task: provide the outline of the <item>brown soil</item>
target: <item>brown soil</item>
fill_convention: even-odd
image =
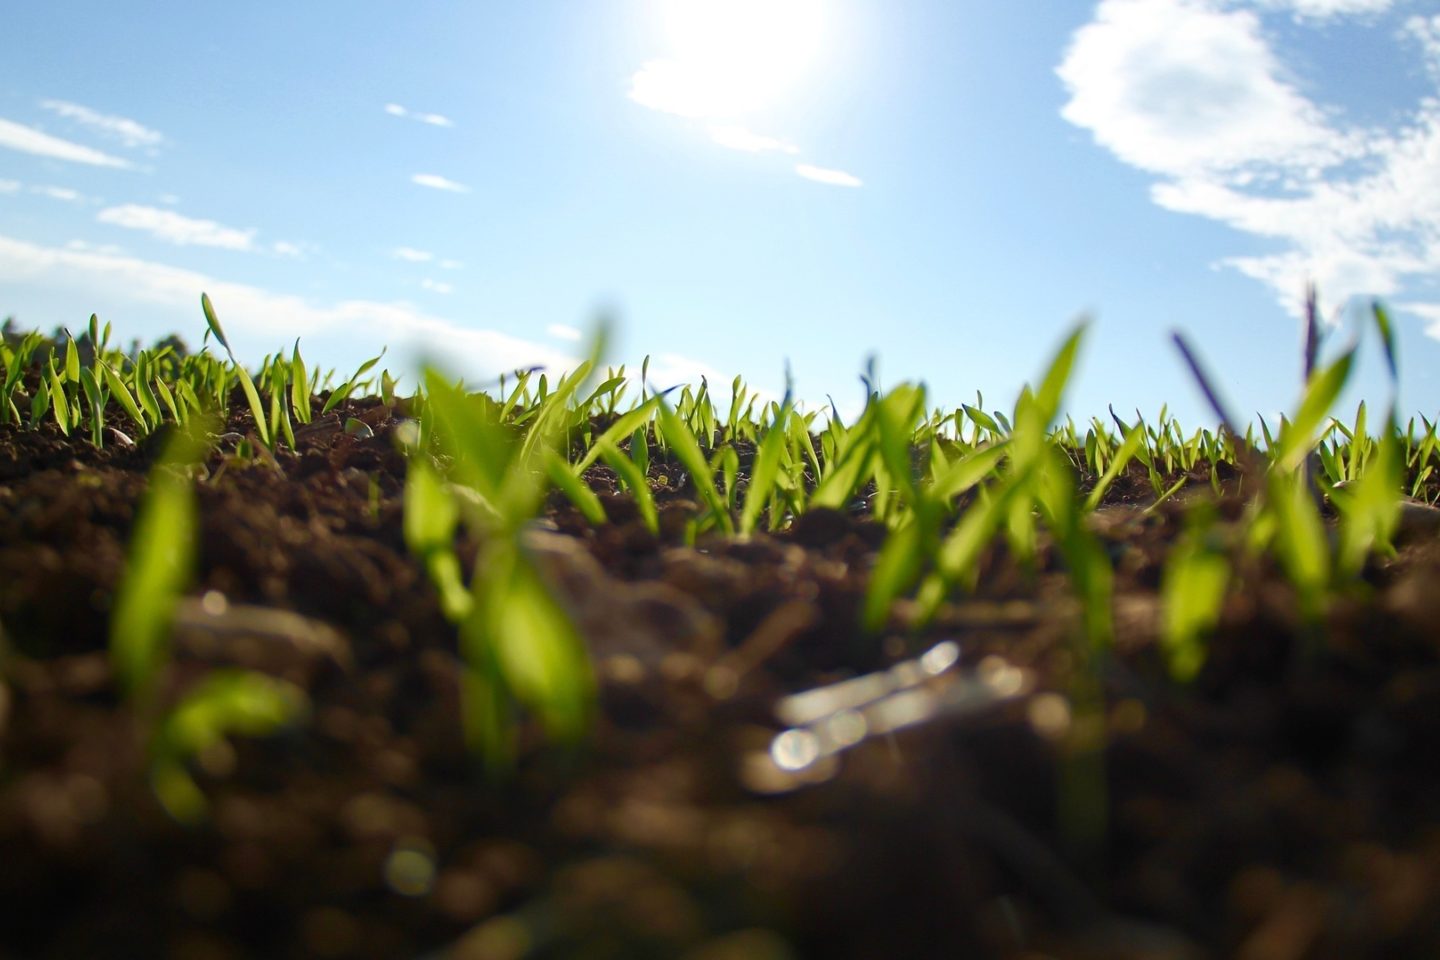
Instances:
[[[591,737],[578,749],[546,748],[528,728],[517,774],[491,782],[461,742],[456,635],[401,536],[402,459],[393,451],[393,412],[371,399],[346,406],[376,429],[366,440],[318,427],[272,464],[242,465],[217,451],[198,490],[203,524],[196,581],[177,623],[170,689],[221,663],[260,668],[304,685],[312,704],[308,721],[276,737],[235,740],[195,761],[211,816],[194,828],[174,823],[151,794],[133,719],[117,697],[105,654],[108,613],[155,443],[131,448],[0,426],[0,619],[9,653],[0,670],[0,955],[19,957],[672,957],[1383,958],[1440,957],[1440,538],[1423,529],[1336,602],[1321,629],[1304,626],[1280,577],[1258,565],[1228,604],[1206,668],[1188,689],[1171,684],[1155,647],[1162,559],[1182,527],[1183,503],[1143,513],[1148,485],[1137,473],[1114,488],[1095,521],[1116,565],[1116,648],[1090,668],[1077,666],[1076,613],[1059,558],[1046,543],[1031,570],[992,547],[974,596],[957,597],[932,627],[916,631],[867,636],[856,627],[867,574],[884,532],[862,512],[813,511],[777,535],[683,545],[684,521],[698,510],[681,470],[663,463],[662,536],[650,536],[606,469],[588,475],[613,521],[595,530],[556,496],[530,544],[590,643],[602,693]],[[1008,700],[872,738],[798,776],[767,761],[779,697],[896,664],[946,639],[959,644],[961,666],[930,684],[938,691],[1011,664],[1027,684]],[[1099,706],[1083,708],[1086,676],[1099,677]]]

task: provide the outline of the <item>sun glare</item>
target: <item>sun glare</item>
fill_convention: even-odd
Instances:
[[[645,105],[682,115],[717,120],[735,119],[764,108],[784,96],[805,73],[821,47],[823,0],[659,0],[661,23],[671,53],[667,59],[648,62],[634,79],[631,96]]]

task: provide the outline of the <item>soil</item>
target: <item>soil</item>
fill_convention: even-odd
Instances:
[[[400,412],[370,398],[341,408],[373,427],[374,437],[351,437],[327,419],[273,459],[244,464],[220,445],[197,486],[202,528],[195,579],[176,620],[171,695],[212,667],[240,664],[300,683],[310,698],[306,721],[268,738],[235,738],[192,763],[210,814],[192,827],[175,822],[153,796],[135,719],[117,695],[106,656],[108,614],[156,444],[82,439],[0,425],[0,836],[0,955],[7,957],[523,957],[670,958],[902,957],[1089,958],[1435,958],[1440,953],[1440,538],[1420,507],[1396,557],[1372,562],[1317,625],[1307,624],[1278,572],[1256,562],[1229,599],[1201,676],[1184,687],[1170,681],[1157,645],[1160,573],[1190,503],[1182,495],[1148,512],[1150,483],[1138,471],[1110,489],[1094,523],[1115,564],[1115,647],[1096,659],[1081,655],[1078,614],[1058,553],[1045,541],[1029,566],[992,545],[973,593],[955,596],[931,626],[910,630],[902,603],[890,630],[874,637],[858,629],[860,603],[884,530],[864,509],[812,511],[775,534],[684,543],[685,521],[700,510],[684,472],[655,454],[650,470],[663,516],[660,536],[649,534],[605,467],[587,473],[611,521],[595,528],[554,495],[527,542],[589,643],[600,691],[591,734],[579,748],[548,747],[527,724],[517,771],[503,782],[488,776],[462,742],[456,633],[401,534],[405,465],[391,437]],[[921,685],[935,708],[795,773],[771,759],[782,697],[909,662],[948,640],[959,664]],[[1244,507],[1240,478],[1230,477],[1219,511],[1234,519]],[[246,434],[249,415],[234,407],[227,430]],[[1187,487],[1208,498],[1208,472]]]

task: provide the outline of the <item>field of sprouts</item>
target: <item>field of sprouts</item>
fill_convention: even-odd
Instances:
[[[921,384],[874,390],[857,418],[757,396],[743,384],[656,385],[645,371],[605,367],[603,329],[578,370],[521,372],[478,386],[426,369],[402,392],[379,356],[348,376],[314,368],[292,344],[250,370],[235,361],[215,306],[202,296],[204,351],[177,340],[121,351],[97,318],[78,336],[5,333],[0,409],[0,957],[735,958],[1436,958],[1440,941],[1440,446],[1434,421],[1381,409],[1335,410],[1356,349],[1319,363],[1312,308],[1307,382],[1281,422],[1239,423],[1218,399],[1224,382],[1176,339],[1220,427],[1189,430],[1163,412],[1072,421],[1060,412],[1085,329],[1076,327],[1015,402],[934,409]],[[1370,332],[1397,376],[1390,318],[1377,303]]]

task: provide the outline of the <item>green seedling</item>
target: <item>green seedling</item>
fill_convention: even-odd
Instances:
[[[207,446],[197,430],[175,432],[151,473],[149,484],[139,509],[123,578],[116,595],[111,622],[110,656],[113,671],[124,695],[139,705],[142,715],[152,707],[160,674],[169,657],[169,636],[175,605],[190,581],[194,559],[197,517],[188,471],[200,460]]]
[[[443,481],[429,464],[427,455],[416,453],[410,461],[403,496],[403,534],[408,549],[423,562],[439,596],[442,609],[448,619],[459,622],[469,614],[473,600],[465,586],[460,561],[454,550],[454,541],[460,518],[459,506]]]
[[[267,447],[271,446],[272,442],[265,411],[255,384],[250,375],[235,357],[207,294],[202,293],[201,301],[208,328],[207,335],[213,334],[229,356],[234,372],[238,379],[247,399],[254,421],[256,433],[262,443]],[[223,391],[216,406],[224,408]],[[220,389],[224,389],[223,379]]]
[[[1212,509],[1197,509],[1188,518],[1186,532],[1167,559],[1161,587],[1162,613],[1161,642],[1171,676],[1179,683],[1188,683],[1198,674],[1207,657],[1206,636],[1218,625],[1231,575],[1231,567],[1219,535]]]
[[[645,474],[638,464],[626,456],[607,440],[602,438],[597,444],[597,448],[607,464],[616,471],[623,486],[630,491],[636,502],[636,506],[643,523],[652,535],[659,535],[659,519],[656,503]]]
[[[150,743],[151,783],[156,796],[171,815],[183,823],[196,823],[204,817],[209,804],[188,770],[189,762],[223,746],[229,736],[265,737],[300,720],[308,711],[308,702],[302,690],[291,683],[259,673],[235,670],[216,670],[206,675],[161,718]]]
[[[786,449],[787,433],[785,425],[790,413],[788,401],[777,410],[757,449],[749,480],[749,484],[739,520],[738,531],[742,536],[747,536],[754,531],[768,503],[772,512],[772,519],[778,510],[778,479]]]
[[[186,693],[169,709],[162,709],[158,691],[170,654],[170,635],[177,602],[191,580],[198,518],[188,473],[208,449],[201,430],[177,430],[152,471],[131,538],[126,568],[116,595],[111,623],[110,654],[112,669],[124,696],[131,702],[149,751],[152,785],[157,797],[172,815],[184,822],[193,822],[205,814],[205,798],[187,770],[186,762],[231,734],[265,735],[297,717],[304,708],[304,695],[290,683],[241,671],[215,671]]]
[[[458,624],[463,658],[462,697],[466,738],[492,775],[502,775],[512,767],[515,755],[515,712],[520,706],[534,712],[553,739],[573,742],[586,732],[595,686],[585,648],[568,614],[549,592],[525,546],[524,532],[543,499],[545,479],[566,471],[554,445],[569,418],[566,407],[596,363],[604,332],[596,338],[592,359],[550,391],[548,380],[539,388],[527,433],[520,437],[500,415],[506,409],[482,395],[465,394],[432,369],[424,372],[425,405],[436,441],[449,458],[451,487],[444,486],[426,461],[424,447],[412,453],[406,498],[406,541],[425,558],[444,600],[447,615]],[[450,560],[456,513],[484,544],[465,600],[460,595],[458,564]]]
[[[726,534],[734,533],[734,524],[724,498],[716,487],[714,473],[701,450],[700,444],[695,432],[683,417],[661,400],[659,408],[660,431],[667,444],[689,474],[697,493],[708,508],[707,521],[718,524]]]
[[[381,354],[364,361],[349,380],[333,391],[327,399],[322,409],[322,415],[326,414],[349,398],[357,389],[361,389],[367,381],[362,380],[365,374],[375,367],[384,356],[385,351],[383,348]],[[308,405],[308,396],[305,401]]]

